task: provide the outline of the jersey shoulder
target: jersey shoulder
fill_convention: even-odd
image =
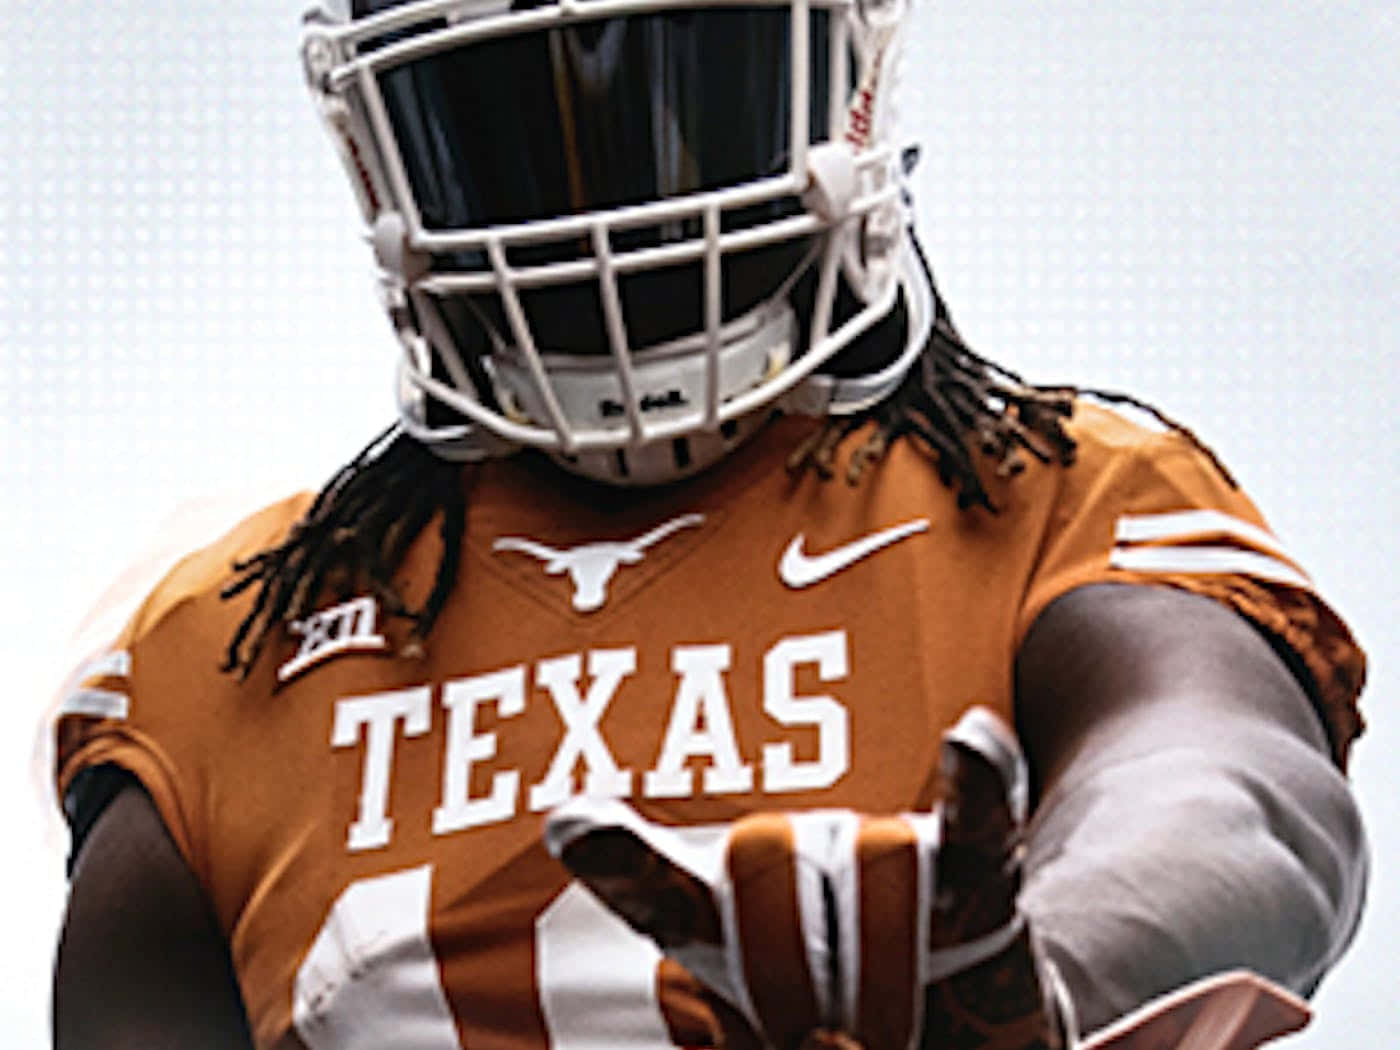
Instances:
[[[55,722],[68,714],[106,714],[111,704],[92,705],[106,686],[119,679],[124,689],[134,651],[176,609],[202,598],[216,597],[233,578],[233,563],[278,542],[297,522],[313,498],[309,493],[298,493],[265,506],[251,515],[232,510],[226,501],[200,500],[184,505],[156,530],[151,542],[100,595],[67,644],[45,722]]]
[[[1083,463],[1104,462],[1125,457],[1140,457],[1149,460],[1175,453],[1184,453],[1213,463],[1222,473],[1226,473],[1223,466],[1214,460],[1214,454],[1183,425],[1167,426],[1144,412],[1107,406],[1093,401],[1077,400],[1073,416],[1066,422],[1066,431],[1075,440],[1077,447],[1077,461]]]
[[[1066,424],[1066,431],[1075,443],[1075,457],[1070,467],[1056,473],[1059,480],[1052,485],[1062,514],[1095,516],[1100,514],[1133,517],[1146,514],[1206,510],[1227,514],[1260,528],[1268,528],[1263,516],[1213,449],[1182,424],[1165,425],[1144,412],[1111,408],[1089,401],[1077,401],[1073,417]],[[1113,537],[1113,527],[1103,534],[1105,539]]]
[[[234,564],[282,541],[305,512],[314,496],[304,491],[279,500],[246,516],[222,533],[217,532],[232,516],[226,516],[210,529],[209,520],[194,523],[187,518],[177,523],[152,554],[146,556],[123,576],[122,590],[139,596],[134,610],[120,636],[128,646],[143,637],[177,607],[193,599],[202,598],[221,591],[233,578]],[[212,534],[218,538],[206,540]]]
[[[174,610],[195,603],[207,608],[224,606],[217,595],[232,577],[232,563],[279,541],[302,515],[312,497],[304,493],[285,498],[241,518],[226,499],[201,500],[186,504],[159,529],[145,551],[108,587],[79,628],[65,660],[67,675],[55,692],[45,715],[44,765],[55,772],[53,802],[61,803],[75,832],[74,845],[121,786],[134,776],[155,800],[165,822],[187,858],[194,855],[172,771],[179,763],[171,761],[164,746],[182,736],[169,730],[180,721],[178,690],[148,688],[136,699],[136,653],[156,654],[145,662],[157,667],[195,667],[189,657],[205,652],[203,636],[219,633],[226,625],[208,623],[208,613],[200,613],[193,626],[180,624],[178,640],[151,637]],[[103,768],[120,770],[117,776],[92,773]],[[73,787],[84,789],[69,797]]]
[[[1344,768],[1349,746],[1363,726],[1356,701],[1366,677],[1366,658],[1344,621],[1321,597],[1303,562],[1283,541],[1213,452],[1186,428],[1156,428],[1093,403],[1081,402],[1067,430],[1077,443],[1077,459],[1051,487],[1036,567],[1020,620],[1021,638],[1035,617],[1057,597],[1083,585],[1110,583],[1173,587],[1216,600],[1246,617],[1273,642],[1315,701],[1329,727],[1338,764]]]

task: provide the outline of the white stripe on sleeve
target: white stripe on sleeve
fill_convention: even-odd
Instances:
[[[1247,521],[1214,509],[1194,509],[1166,513],[1123,516],[1117,522],[1115,540],[1120,544],[1141,543],[1168,540],[1185,540],[1190,538],[1211,535],[1241,539],[1296,563],[1277,537],[1267,530]]]
[[[1311,587],[1309,579],[1293,567],[1277,559],[1256,552],[1227,547],[1153,547],[1131,548],[1117,547],[1110,554],[1109,565],[1115,568],[1155,574],[1238,574],[1307,589]]]
[[[91,678],[102,677],[125,677],[131,674],[131,656],[128,650],[112,650],[93,657],[79,668],[74,677],[75,681],[84,681]]]
[[[59,707],[59,716],[72,715],[84,715],[101,718],[126,719],[129,713],[129,698],[124,694],[112,690],[96,688],[87,688],[74,690],[65,696]]]

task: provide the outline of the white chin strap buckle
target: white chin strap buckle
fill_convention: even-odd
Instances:
[[[836,223],[849,216],[856,194],[857,183],[855,154],[851,145],[844,141],[830,141],[811,147],[808,153],[809,186],[802,196],[803,205],[827,222]]]
[[[376,261],[382,270],[391,275],[406,286],[428,272],[429,262],[427,255],[412,248],[409,243],[407,222],[398,211],[383,211],[375,218],[371,230],[371,243]]]

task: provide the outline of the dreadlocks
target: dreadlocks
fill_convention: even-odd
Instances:
[[[1076,446],[1062,425],[1073,413],[1074,388],[1029,386],[1014,373],[973,353],[959,337],[941,308],[934,324],[929,346],[893,393],[866,411],[843,417],[832,417],[792,453],[788,465],[795,474],[810,468],[823,478],[833,477],[836,448],[848,434],[874,421],[871,436],[851,454],[846,465],[846,480],[856,485],[869,465],[882,458],[891,445],[902,438],[917,437],[932,452],[940,480],[955,491],[960,509],[976,506],[995,511],[974,457],[978,453],[995,459],[997,476],[1013,476],[1025,470],[1025,452],[1044,463],[1072,464]]]
[[[383,432],[334,475],[283,542],[234,565],[235,578],[221,593],[228,599],[258,584],[255,601],[230,642],[222,669],[248,675],[274,628],[306,618],[327,588],[347,598],[366,582],[388,614],[412,622],[404,654],[418,655],[458,576],[465,519],[465,500],[459,464],[440,457],[395,425]],[[1125,394],[1089,388],[1030,385],[1018,374],[973,352],[958,334],[935,291],[936,315],[928,344],[899,387],[879,403],[857,414],[829,419],[795,449],[787,465],[796,474],[811,468],[824,479],[834,476],[835,451],[844,437],[873,421],[872,435],[850,455],[844,476],[852,486],[898,440],[917,437],[931,453],[941,481],[954,491],[960,508],[980,507],[996,512],[978,466],[978,455],[994,459],[996,475],[1011,478],[1025,470],[1028,455],[1041,463],[1069,466],[1077,447],[1064,426],[1081,394],[1143,410],[1196,445],[1231,485],[1235,483],[1217,457],[1192,432],[1151,405]],[[443,549],[430,594],[419,609],[408,608],[391,578],[415,537],[440,513]]]
[[[459,465],[440,458],[395,425],[382,432],[331,478],[283,542],[234,564],[234,579],[220,594],[227,600],[258,584],[253,606],[238,627],[228,647],[222,669],[247,677],[275,627],[302,619],[313,611],[324,589],[347,597],[366,582],[387,614],[413,623],[404,654],[419,653],[458,575],[465,520],[465,503]],[[443,549],[431,591],[420,608],[408,608],[391,578],[408,548],[429,522],[440,513]]]
[[[995,513],[997,509],[987,491],[974,454],[995,459],[997,477],[1014,477],[1025,470],[1027,454],[1042,463],[1069,466],[1075,460],[1076,444],[1063,425],[1073,415],[1075,399],[1086,396],[1139,409],[1196,445],[1233,488],[1237,483],[1213,451],[1188,428],[1149,403],[1122,392],[1072,386],[1028,384],[1019,374],[974,352],[957,333],[942,299],[934,290],[935,316],[928,345],[895,391],[874,406],[849,416],[833,417],[794,450],[787,465],[794,474],[810,469],[826,480],[835,474],[835,453],[843,438],[872,422],[876,425],[867,440],[850,454],[844,475],[852,486],[900,438],[917,437],[932,452],[941,482],[955,491],[960,509],[978,506]],[[933,285],[926,261],[915,240],[918,256]]]

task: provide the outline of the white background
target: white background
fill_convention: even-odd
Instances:
[[[1034,376],[1131,389],[1187,420],[1218,449],[1371,651],[1370,731],[1357,748],[1353,774],[1374,842],[1372,901],[1356,947],[1322,987],[1315,1024],[1290,1050],[1386,1045],[1400,1025],[1393,970],[1400,925],[1397,723],[1390,702],[1396,690],[1396,415],[1400,386],[1391,362],[1399,303],[1400,5],[1392,2],[997,2],[920,10],[906,68],[906,123],[925,143],[917,184],[923,234],[960,327],[977,348]],[[45,821],[33,756],[37,721],[63,666],[69,636],[92,600],[182,502],[316,483],[390,416],[391,338],[374,304],[347,188],[304,97],[295,56],[298,8],[281,0],[215,4],[206,0],[4,0],[0,13],[0,381],[0,655],[8,691],[0,779],[5,848],[0,975],[0,1045],[41,1045],[47,1038],[48,973],[62,896],[61,838]]]

